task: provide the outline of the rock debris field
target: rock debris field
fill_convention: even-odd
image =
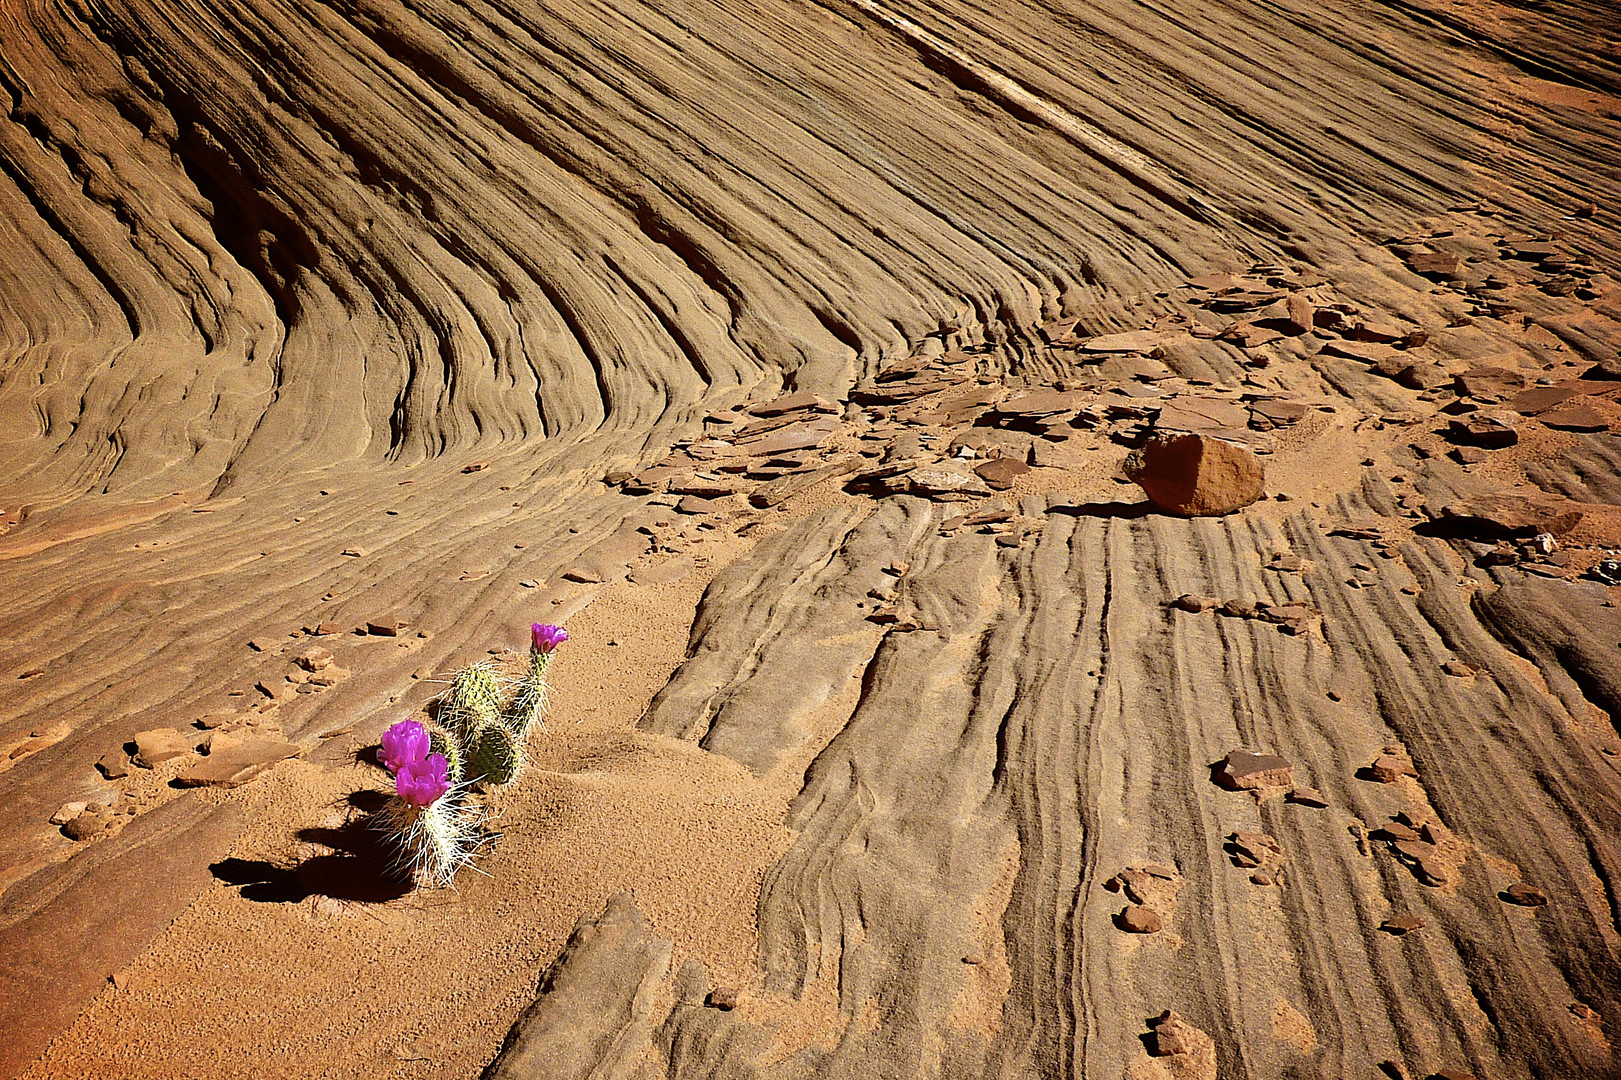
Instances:
[[[1599,0],[1199,0],[998,3],[379,0],[0,0],[0,956],[0,1077],[721,1080],[1605,1078],[1621,1067],[1621,264],[1621,14]],[[481,795],[492,833],[451,888],[412,888],[369,823],[393,788],[376,750],[391,724],[431,718],[452,671],[521,654],[531,621],[567,627],[521,781]]]

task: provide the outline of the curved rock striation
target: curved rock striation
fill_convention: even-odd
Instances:
[[[569,1067],[581,1075],[700,1077],[1160,1076],[1206,1071],[1242,1077],[1426,1074],[1613,1076],[1621,842],[1614,550],[1621,547],[1616,206],[1621,206],[1621,70],[1598,42],[1621,31],[1603,5],[1313,2],[927,4],[901,0],[513,4],[495,0],[7,0],[0,21],[0,799],[0,936],[32,966],[0,990],[0,1072],[70,1070],[90,1039],[65,1030],[100,987],[187,910],[254,807],[254,787],[181,796],[127,750],[154,731],[182,757],[250,735],[294,741],[310,768],[337,768],[432,683],[535,613],[562,622],[665,553],[714,553],[685,661],[651,698],[638,731],[774,791],[793,840],[758,874],[756,978],[739,990],[665,944],[665,896],[619,897],[546,976],[569,993],[530,1017],[540,1048],[601,1028]],[[1265,498],[1221,520],[1160,517],[1114,477],[1126,450],[1167,435],[1224,441],[1266,460]],[[1490,529],[1494,504],[1557,495],[1570,529],[1553,538]],[[1212,770],[1237,749],[1283,758],[1294,785],[1224,790]],[[125,854],[165,868],[166,886],[122,907]],[[41,959],[77,932],[110,940],[61,973]],[[498,1049],[457,1044],[440,1073],[473,1075]],[[593,916],[624,883],[604,882],[568,916]],[[624,1007],[590,1016],[597,988]]]

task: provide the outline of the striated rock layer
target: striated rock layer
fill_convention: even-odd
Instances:
[[[1621,23],[1607,5],[1413,2],[783,3],[0,0],[0,919],[0,1074],[161,1076],[198,1061],[216,1075],[774,1077],[1364,1076],[1615,1076],[1621,988],[1621,694],[1618,223],[1621,189]],[[638,702],[639,724],[553,754],[546,782],[607,791],[624,746],[657,747],[704,781],[750,791],[787,838],[735,856],[745,886],[689,911],[668,873],[636,894],[581,849],[512,847],[486,921],[379,951],[363,918],[314,929],[242,899],[231,915],[276,978],[191,938],[225,884],[310,902],[315,917],[373,904],[392,935],[429,909],[274,868],[251,881],[229,854],[349,772],[379,730],[426,701],[434,675],[481,656],[532,617],[564,622],[598,599],[671,586],[698,574],[687,655]],[[1162,517],[1116,474],[1128,449],[1163,436],[1220,440],[1266,459],[1266,498],[1220,520]],[[498,986],[448,980],[479,934],[527,924],[543,892],[578,933],[495,949]],[[416,1006],[467,1037],[436,1043],[406,1008],[361,1010],[350,977],[313,978],[331,956],[408,984]],[[749,970],[718,984],[698,955],[727,903],[750,906]],[[516,800],[504,828],[565,843],[568,807]],[[355,1040],[255,1034],[312,1001]],[[692,863],[732,854],[697,827],[681,835]],[[1246,754],[1268,760],[1253,784],[1217,783]],[[173,1025],[140,1027],[140,1009],[183,1002]],[[603,678],[642,686],[631,647]]]

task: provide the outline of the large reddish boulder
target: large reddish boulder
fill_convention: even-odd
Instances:
[[[1144,489],[1154,506],[1166,512],[1183,516],[1217,516],[1231,513],[1256,501],[1263,494],[1264,470],[1259,458],[1250,450],[1205,435],[1193,434],[1155,438],[1128,456],[1123,466],[1128,477]]]

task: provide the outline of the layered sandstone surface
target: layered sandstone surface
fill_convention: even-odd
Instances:
[[[998,1077],[1613,1077],[1621,1010],[1621,613],[1620,20],[1608,4],[1477,0],[712,3],[0,0],[0,1074],[30,1077]],[[421,711],[452,669],[522,639],[527,621],[567,623],[552,715],[525,783],[495,800],[503,835],[452,891],[409,891],[386,878],[363,820],[388,782],[369,754],[384,727]],[[1241,446],[1265,465],[1264,497],[1224,517],[1162,516],[1119,473],[1133,447],[1187,433]]]

